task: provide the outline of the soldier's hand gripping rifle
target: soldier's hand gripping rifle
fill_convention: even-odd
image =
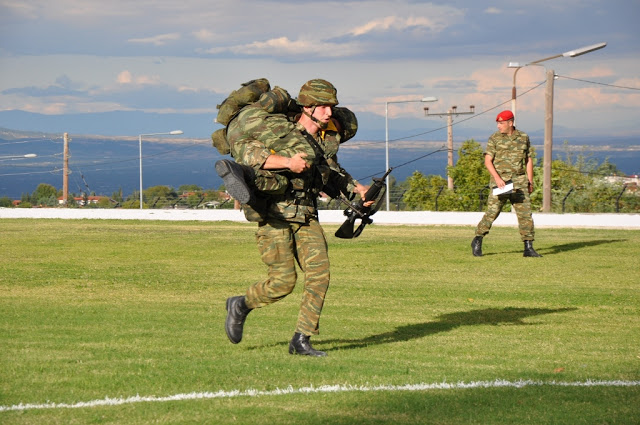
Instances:
[[[385,180],[392,170],[390,167],[381,178],[374,178],[372,184],[366,193],[364,198],[357,203],[351,203],[348,208],[344,210],[344,214],[347,218],[340,228],[336,231],[335,236],[339,238],[350,239],[357,237],[361,234],[365,226],[373,222],[371,216],[377,212],[386,190]],[[371,201],[375,202],[369,206],[364,205]],[[360,219],[360,224],[355,223]]]

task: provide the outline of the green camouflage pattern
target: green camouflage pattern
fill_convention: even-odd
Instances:
[[[491,191],[488,201],[487,210],[476,228],[476,236],[484,236],[489,233],[493,223],[498,217],[507,201],[509,201],[516,212],[520,236],[522,241],[533,241],[535,234],[532,216],[530,196],[527,189],[522,189],[522,187],[527,187],[528,178],[524,175],[513,178],[514,186],[520,187],[509,194],[505,194],[496,196]]]
[[[258,79],[243,83],[241,88],[232,92],[221,104],[217,105],[218,113],[215,121],[226,126],[243,107],[249,104],[256,102],[264,92],[268,92],[270,89],[270,84],[268,80],[264,78]]]
[[[230,153],[230,147],[228,142],[226,138],[226,128],[221,128],[212,133],[211,137],[213,146],[216,148],[221,155],[226,155]]]
[[[278,113],[288,114],[292,112],[300,112],[300,108],[285,89],[277,86],[271,90],[262,94],[258,100],[258,102],[265,111],[271,114]]]
[[[485,153],[493,158],[493,165],[500,176],[504,181],[508,181],[514,177],[524,175],[526,171],[526,164],[530,156],[530,143],[529,136],[525,133],[515,129],[511,136],[497,132],[490,136]],[[514,188],[527,188],[525,180],[525,186],[517,186],[514,180]],[[492,177],[490,184],[493,188],[497,185]]]
[[[332,117],[338,120],[341,128],[340,131],[335,133],[340,137],[339,143],[343,143],[354,137],[356,135],[358,128],[358,122],[355,114],[347,108],[343,107],[334,107]]]
[[[275,220],[269,221],[259,227],[256,233],[256,238],[262,261],[268,268],[268,277],[250,286],[246,293],[246,303],[249,308],[259,308],[276,302],[285,297],[293,291],[297,281],[296,262],[304,274],[304,286],[296,331],[306,335],[317,335],[319,331],[319,321],[330,280],[328,248],[324,232],[317,220],[313,219],[306,224],[290,223]]]
[[[267,210],[267,216],[272,218],[302,223],[317,215],[315,200],[325,184],[331,180],[344,193],[350,193],[357,183],[337,162],[337,153],[342,137],[338,132],[329,130],[322,132],[315,138],[324,153],[322,157],[317,156],[315,151],[304,135],[304,127],[282,114],[271,114],[264,110],[260,104],[254,104],[245,108],[228,126],[227,135],[232,155],[237,162],[253,167],[256,172],[256,187],[270,195]],[[291,157],[300,152],[305,153],[307,161],[312,164],[311,170],[298,174],[285,170],[273,172],[260,169],[270,154],[276,154],[287,157]],[[285,176],[284,180],[274,176]]]
[[[337,90],[330,82],[322,79],[312,79],[305,83],[301,88],[297,99],[297,103],[302,106],[324,106],[329,105],[333,106],[338,105]]]
[[[534,241],[534,225],[532,217],[530,196],[528,190],[528,179],[526,175],[526,165],[530,155],[530,141],[527,134],[515,129],[511,136],[497,132],[490,136],[485,153],[493,158],[493,164],[500,177],[505,181],[511,180],[515,186],[512,193],[495,196],[490,192],[488,201],[487,210],[476,228],[476,236],[484,236],[489,233],[493,223],[500,214],[505,204],[509,200],[517,215],[520,236],[523,241]],[[491,176],[490,187],[493,188],[497,186],[495,180]]]
[[[237,162],[251,166],[256,172],[255,186],[259,189],[256,205],[242,207],[248,220],[259,222],[256,239],[262,261],[268,268],[267,278],[252,285],[247,289],[245,299],[249,308],[259,308],[276,302],[290,294],[296,285],[297,277],[296,263],[304,274],[304,288],[295,332],[305,335],[315,335],[319,333],[319,322],[330,280],[330,272],[327,241],[323,230],[318,221],[316,203],[319,192],[329,183],[344,193],[351,193],[357,183],[339,164],[337,158],[338,149],[345,136],[354,134],[357,129],[357,121],[347,113],[343,114],[342,133],[330,126],[315,136],[310,136],[292,114],[276,113],[287,100],[282,91],[262,96],[261,101],[244,108],[227,126],[227,137],[231,153]],[[261,168],[270,155],[275,154],[291,158],[298,153],[304,153],[311,167],[303,173],[293,173],[289,170],[266,171]],[[320,148],[316,147],[307,137],[312,137]]]

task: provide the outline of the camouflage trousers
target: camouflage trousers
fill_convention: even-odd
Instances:
[[[534,241],[534,226],[532,217],[530,196],[526,190],[516,189],[512,193],[497,196],[492,193],[489,195],[487,210],[476,228],[476,236],[484,236],[489,233],[493,223],[498,217],[507,201],[509,201],[514,209],[517,215],[519,231],[522,241]]]
[[[266,279],[256,283],[249,287],[246,294],[246,303],[249,308],[259,308],[277,302],[292,292],[296,284],[297,277],[296,262],[304,274],[304,286],[296,330],[305,335],[315,335],[319,333],[319,321],[330,279],[328,249],[326,238],[322,228],[317,220],[311,219],[308,224],[271,220],[260,224],[256,236],[258,247],[262,260],[268,267],[268,275]]]

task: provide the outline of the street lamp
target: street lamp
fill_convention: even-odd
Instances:
[[[552,152],[553,104],[553,83],[555,75],[554,70],[547,70],[547,90],[545,96],[545,128],[544,145],[543,168],[543,199],[542,212],[551,212],[551,172]],[[522,65],[516,62],[510,62],[508,68],[516,68],[513,75],[512,96],[512,112],[517,120],[516,111],[516,79],[517,71],[521,68],[530,65],[537,65],[541,62],[561,57],[575,57],[601,49],[606,47],[607,43],[600,43],[587,46],[560,54],[541,59]]]
[[[143,191],[142,168],[142,136],[170,135],[180,135],[184,132],[180,130],[175,130],[170,132],[154,133],[140,134],[139,137],[139,182],[140,188],[139,186],[140,192],[140,209],[143,209]]]
[[[388,105],[392,103],[405,103],[430,102],[434,102],[438,100],[436,97],[425,97],[419,100],[411,100],[389,101],[385,101],[385,135],[386,133],[385,142],[385,150],[386,166],[385,171],[389,169],[389,142],[388,119]],[[386,209],[388,212],[390,208],[389,187],[389,177],[387,174],[386,181]]]
[[[515,117],[516,113],[516,76],[518,71],[522,68],[531,65],[536,65],[542,62],[561,57],[576,57],[606,47],[607,43],[599,43],[593,45],[587,46],[560,54],[555,55],[548,57],[524,64],[520,64],[519,62],[509,62],[508,68],[515,68],[513,76],[511,109]]]
[[[0,160],[11,160],[29,158],[33,158],[37,157],[37,154],[32,153],[30,154],[18,155],[0,156]]]

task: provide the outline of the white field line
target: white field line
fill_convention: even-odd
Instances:
[[[142,396],[138,395],[125,398],[114,398],[106,397],[105,399],[72,403],[60,403],[50,402],[39,404],[21,404],[9,406],[0,406],[0,412],[41,409],[82,408],[104,406],[115,406],[134,403],[157,402],[244,397],[255,397],[297,394],[360,392],[412,391],[463,389],[484,388],[521,388],[529,386],[591,387],[627,387],[640,386],[640,381],[604,381],[592,380],[573,382],[569,382],[521,380],[517,381],[496,380],[494,381],[485,381],[449,383],[422,384],[365,386],[339,385],[328,385],[317,387],[310,387],[294,388],[290,386],[286,388],[267,391],[262,391],[250,389],[245,391],[236,390],[230,391],[206,392],[196,392],[159,397],[155,396]]]

